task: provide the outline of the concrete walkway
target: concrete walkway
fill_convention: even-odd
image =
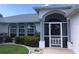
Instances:
[[[75,54],[73,51],[66,48],[47,48],[43,49],[43,54]]]
[[[29,50],[29,54],[75,54],[72,50],[65,48],[46,48],[42,49],[30,47],[28,47]],[[36,50],[36,51],[35,52],[35,50]]]

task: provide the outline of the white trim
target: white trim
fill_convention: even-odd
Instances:
[[[69,23],[67,22],[44,22],[45,24],[48,23],[46,24],[53,23]]]
[[[49,21],[49,46],[51,49],[51,34],[50,29],[51,31],[50,27],[51,29],[50,25],[51,23]]]
[[[61,48],[63,48],[62,39],[63,38],[62,35],[62,23],[60,23],[60,30],[61,34],[60,32],[61,38]]]

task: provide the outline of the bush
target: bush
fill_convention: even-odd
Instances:
[[[39,43],[39,37],[33,36],[26,36],[25,39],[25,45],[27,45],[33,47],[38,47]]]
[[[15,43],[20,44],[22,44],[33,47],[37,47],[39,43],[39,40],[40,38],[36,36],[19,36],[15,38]]]
[[[6,35],[5,40],[6,44],[8,42],[13,42],[13,39],[11,37],[7,36]]]
[[[4,42],[3,41],[3,37],[0,37],[0,43]]]
[[[17,36],[19,37],[15,37],[15,43],[18,44],[24,44],[24,40],[25,42],[24,37],[25,36]]]
[[[1,33],[0,34],[0,43],[7,42],[12,42],[13,41],[12,38],[8,36],[8,33],[3,33],[5,32]]]
[[[0,43],[6,42],[4,43],[11,42],[14,40],[10,37],[8,36],[2,37],[4,36],[0,36]]]

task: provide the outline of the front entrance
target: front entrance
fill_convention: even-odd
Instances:
[[[51,14],[45,17],[45,20],[43,24],[44,24],[44,36],[43,37],[45,41],[45,47],[54,47],[67,48],[68,32],[67,34],[67,32],[68,30],[66,17],[64,17],[64,15],[56,13],[52,14]]]
[[[62,44],[62,23],[53,22],[49,22],[49,47],[61,47],[61,49],[63,45]]]

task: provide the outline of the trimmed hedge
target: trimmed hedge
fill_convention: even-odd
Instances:
[[[19,36],[15,38],[15,43],[20,44],[22,44],[33,47],[38,47],[40,38],[36,36]]]

